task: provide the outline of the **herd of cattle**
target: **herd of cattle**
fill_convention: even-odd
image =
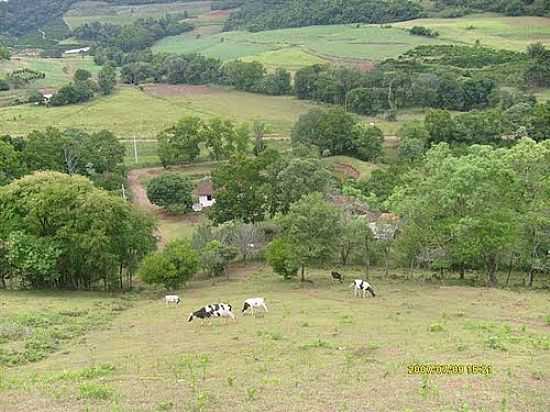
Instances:
[[[224,303],[218,303],[204,306],[197,310],[189,314],[188,322],[198,319],[202,320],[216,318],[229,318],[236,320],[232,310],[232,305]],[[248,312],[255,316],[256,310],[261,309],[266,312],[268,311],[264,298],[260,297],[246,299],[243,303],[241,311],[244,314]],[[376,295],[374,289],[367,281],[361,279],[357,279],[349,286],[353,289],[354,297],[361,296],[365,298],[368,291],[374,298]],[[165,304],[175,303],[176,304],[182,303],[180,297],[176,295],[168,295],[165,298]],[[343,283],[345,277],[341,274],[333,271],[331,275],[332,280]]]

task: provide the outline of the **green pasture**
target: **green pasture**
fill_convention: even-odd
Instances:
[[[407,280],[396,271],[387,279],[374,270],[369,277],[377,292],[376,298],[354,298],[347,284],[331,285],[328,270],[308,270],[307,276],[315,283],[303,286],[296,281],[284,281],[260,264],[234,265],[228,272],[229,280],[193,280],[187,288],[176,291],[184,303],[166,306],[162,289],[116,296],[85,292],[30,292],[0,291],[3,312],[0,320],[1,356],[29,348],[37,352],[38,342],[51,345],[42,358],[0,369],[0,410],[13,411],[154,411],[367,411],[521,411],[546,412],[550,403],[550,328],[549,295],[543,291],[488,289],[457,285],[457,280],[429,282],[429,274],[417,274],[416,280]],[[215,301],[232,304],[238,321],[187,322],[188,313]],[[483,365],[491,369],[489,374],[414,374],[414,365]],[[239,314],[243,299],[255,296],[265,297],[270,312],[252,317]],[[365,276],[359,270],[337,268],[350,279]]]
[[[107,129],[126,139],[135,136],[143,138],[153,138],[163,129],[172,125],[184,116],[192,115],[206,118],[220,117],[239,122],[251,122],[255,120],[261,120],[269,124],[272,133],[287,135],[300,114],[304,113],[317,105],[286,96],[276,97],[241,92],[217,87],[201,88],[188,94],[184,90],[181,94],[165,95],[164,91],[166,87],[170,90],[170,86],[163,86],[162,92],[157,92],[157,86],[153,85],[142,90],[135,88],[125,87],[118,90],[114,95],[107,97],[98,97],[85,104],[56,107],[48,107],[24,105],[0,108],[0,133],[22,135],[36,129],[42,129],[52,126],[64,129],[76,127],[92,131]]]
[[[71,81],[75,71],[80,68],[90,71],[93,75],[98,73],[101,67],[94,64],[92,57],[86,56],[79,56],[59,58],[48,58],[15,56],[9,61],[4,60],[0,61],[0,78],[4,77],[10,72],[19,69],[27,68],[33,70],[45,73],[46,78],[31,82],[27,88],[31,89],[46,88],[58,88],[66,84]]]
[[[121,25],[129,24],[140,18],[154,17],[157,18],[167,14],[183,13],[187,11],[190,17],[196,17],[209,11],[211,1],[201,1],[162,3],[157,3],[138,5],[113,5],[105,2],[97,1],[85,1],[76,3],[72,8],[65,13],[64,19],[68,26],[73,29],[87,23],[96,21]]]
[[[485,14],[481,15],[474,15],[453,19],[421,19],[393,24],[397,28],[409,28],[416,25],[425,26],[440,32],[439,40],[449,43],[458,43],[475,44],[478,39],[481,45],[497,48],[522,51],[526,49],[527,45],[538,41],[550,46],[550,18],[529,16],[511,17]]]

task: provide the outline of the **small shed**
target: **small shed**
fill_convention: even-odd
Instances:
[[[196,188],[195,192],[199,202],[193,205],[193,211],[200,211],[206,208],[211,206],[215,203],[214,192],[213,184],[211,178],[206,178],[199,181]]]

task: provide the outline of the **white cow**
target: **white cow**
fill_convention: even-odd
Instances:
[[[358,279],[357,279],[349,286],[353,288],[354,288],[354,296],[362,295],[363,299],[367,296],[366,295],[367,290],[374,298],[376,295],[373,288],[369,283],[364,280]]]
[[[179,296],[177,295],[166,295],[165,298],[165,303],[168,304],[173,303],[177,304],[181,303],[181,300]]]
[[[255,315],[255,309],[263,308],[267,313],[268,311],[267,306],[266,306],[264,298],[260,297],[255,297],[257,298],[250,298],[245,300],[243,304],[242,313],[244,313],[249,309],[250,309],[253,315],[254,317]]]

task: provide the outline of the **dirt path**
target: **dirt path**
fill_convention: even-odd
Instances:
[[[150,202],[147,196],[145,189],[139,179],[145,176],[159,176],[164,168],[158,167],[153,168],[133,169],[128,172],[128,185],[133,194],[133,202],[140,207],[153,213],[160,217],[162,213],[161,209]]]

